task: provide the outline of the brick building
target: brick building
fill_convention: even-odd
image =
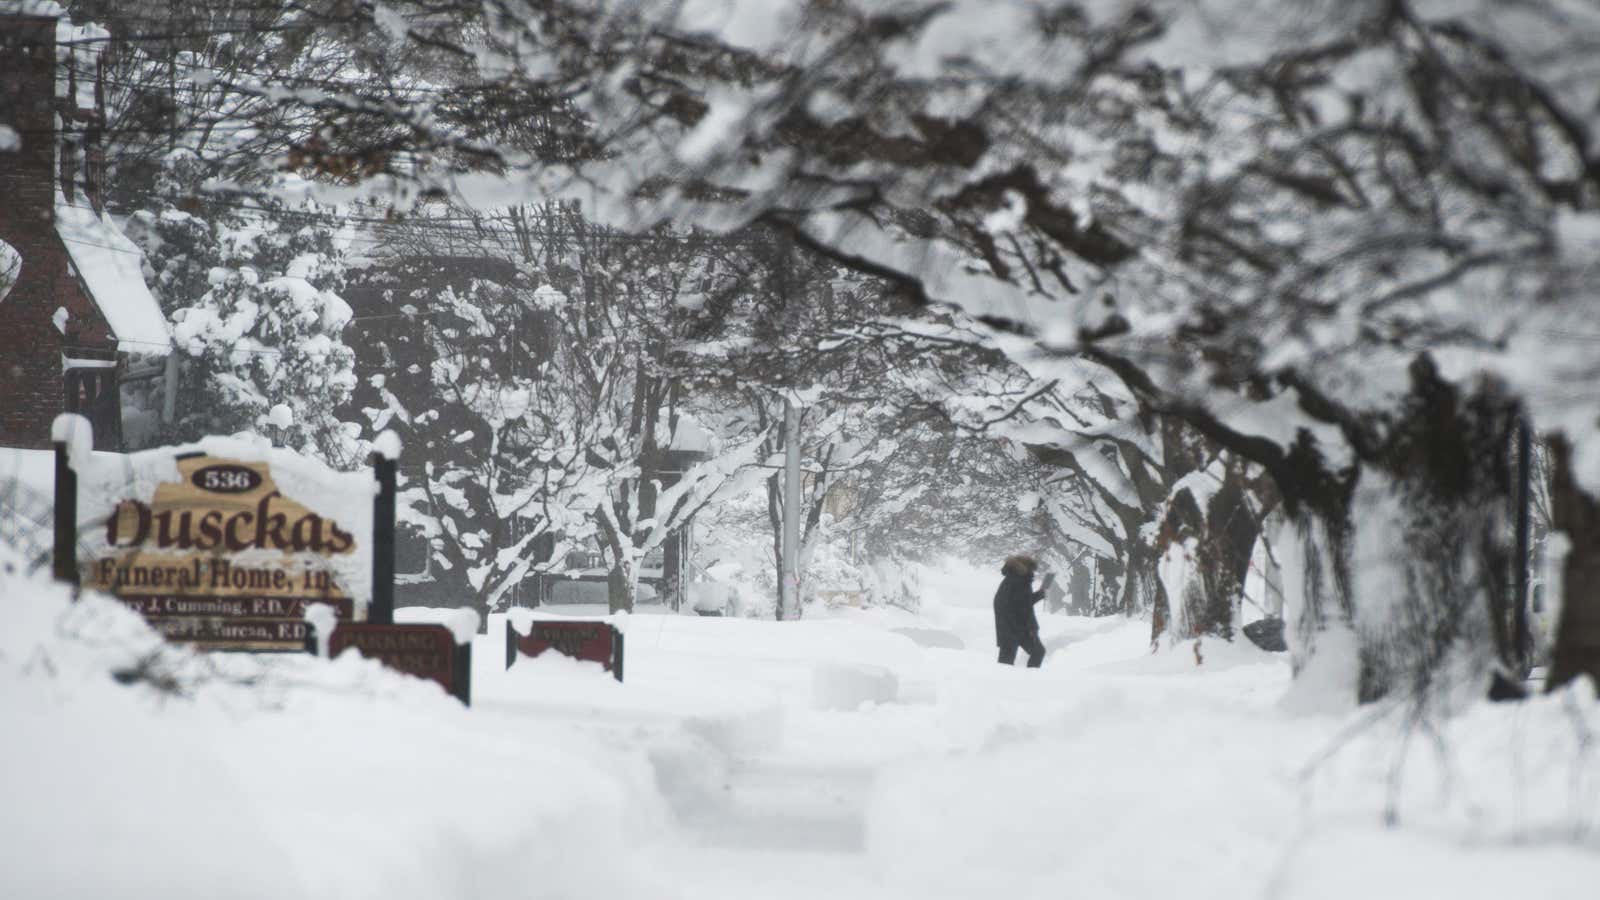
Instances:
[[[123,449],[121,385],[133,367],[153,372],[168,354],[171,334],[158,304],[143,281],[141,252],[125,237],[103,209],[105,159],[102,138],[105,120],[104,72],[109,43],[107,33],[93,26],[75,27],[53,2],[26,2],[0,7],[0,199],[0,363],[0,447],[48,448],[51,422],[63,410],[85,414],[95,425],[96,449]]]

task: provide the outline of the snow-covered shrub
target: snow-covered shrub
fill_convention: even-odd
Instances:
[[[687,583],[685,591],[689,607],[695,612],[704,615],[738,616],[742,610],[738,589],[725,582],[709,577]]]
[[[213,287],[193,305],[173,313],[176,348],[184,355],[183,394],[190,403],[178,421],[180,430],[216,434],[252,430],[271,435],[277,443],[334,462],[350,462],[343,428],[332,413],[348,396],[354,384],[353,353],[339,338],[352,313],[336,294],[316,288],[304,278],[284,276],[265,280],[251,267],[213,270]]]
[[[170,155],[151,208],[134,214],[127,229],[147,254],[147,278],[172,323],[181,370],[176,420],[158,436],[169,442],[190,441],[205,435],[254,431],[273,438],[277,443],[342,466],[358,462],[349,427],[337,419],[335,410],[348,399],[355,384],[354,355],[341,336],[352,314],[338,293],[344,282],[344,259],[336,235],[338,218],[317,209],[293,209],[283,204],[232,204],[221,200],[193,203],[192,182],[201,171],[192,158],[182,153]]]

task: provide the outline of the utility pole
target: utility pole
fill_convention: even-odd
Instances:
[[[1526,678],[1531,666],[1532,638],[1529,620],[1530,596],[1531,529],[1530,525],[1532,498],[1531,469],[1533,448],[1530,428],[1525,419],[1517,426],[1517,470],[1515,536],[1515,604],[1512,623],[1513,659],[1519,677]]]
[[[800,467],[799,411],[792,396],[785,398],[784,427],[785,456],[782,546],[782,557],[780,569],[780,595],[777,616],[779,621],[800,618],[798,559],[800,500],[801,488]]]
[[[171,424],[175,419],[177,390],[180,374],[178,354],[175,348],[170,348],[165,363],[163,388],[162,423]]]

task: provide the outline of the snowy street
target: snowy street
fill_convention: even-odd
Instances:
[[[1003,669],[992,661],[986,572],[950,571],[920,617],[897,610],[842,610],[796,623],[639,614],[627,622],[628,682],[619,685],[595,666],[549,655],[505,670],[500,616],[475,645],[475,708],[463,711],[433,685],[400,677],[366,661],[223,656],[175,670],[187,696],[128,690],[103,677],[108,662],[141,645],[142,625],[112,606],[45,602],[49,585],[11,581],[41,594],[32,620],[0,641],[7,728],[0,749],[0,785],[8,798],[0,854],[8,897],[209,897],[224,877],[231,896],[772,898],[1053,897],[1589,897],[1599,875],[1595,705],[1566,692],[1511,708],[1480,705],[1444,723],[1440,744],[1419,735],[1396,781],[1393,724],[1361,725],[1373,710],[1335,710],[1291,686],[1286,656],[1217,641],[1171,647],[1149,654],[1147,624],[1046,615],[1043,635],[1052,649],[1043,670]],[[1382,824],[1393,795],[1398,825]]]
[[[803,664],[773,666],[767,686],[784,695],[777,726],[757,720],[702,772],[656,768],[685,830],[658,851],[667,880],[687,897],[760,896],[937,897],[1019,896],[1202,897],[1501,896],[1519,888],[1541,897],[1586,897],[1600,871],[1592,836],[1567,850],[1515,851],[1516,839],[1562,825],[1516,820],[1533,807],[1574,812],[1584,806],[1533,802],[1543,791],[1554,802],[1568,784],[1525,771],[1521,785],[1496,766],[1540,758],[1542,748],[1506,746],[1489,733],[1465,735],[1448,749],[1454,776],[1475,783],[1447,809],[1437,805],[1438,771],[1422,749],[1401,780],[1402,828],[1385,832],[1381,823],[1389,761],[1368,734],[1319,764],[1351,717],[1286,714],[1287,661],[1246,647],[1211,644],[1204,669],[1195,669],[1189,646],[1147,656],[1148,634],[1136,623],[1057,618],[1045,627],[1054,651],[1040,672],[999,668],[989,658],[987,609],[950,607],[938,623],[968,641],[966,651],[908,648],[862,627],[806,641],[819,658],[875,660],[900,678],[901,700],[843,712],[823,677],[802,683]],[[642,671],[691,672],[702,663],[647,635],[652,621],[635,622]],[[1487,711],[1474,725],[1488,733],[1507,718]],[[1445,872],[1441,858],[1478,860]],[[835,623],[802,623],[801,630],[827,631]]]

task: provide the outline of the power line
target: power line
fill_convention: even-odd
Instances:
[[[338,23],[330,22],[308,22],[235,28],[221,28],[201,29],[179,32],[113,35],[108,32],[106,37],[82,37],[51,41],[50,45],[61,47],[90,46],[103,44],[128,43],[186,40],[203,37],[248,35],[255,36],[325,28]],[[46,42],[40,42],[34,46],[44,46]]]
[[[142,251],[132,251],[122,248],[102,244],[77,238],[73,238],[58,234],[58,236],[63,242],[94,247],[110,251],[133,255],[143,256]]]

